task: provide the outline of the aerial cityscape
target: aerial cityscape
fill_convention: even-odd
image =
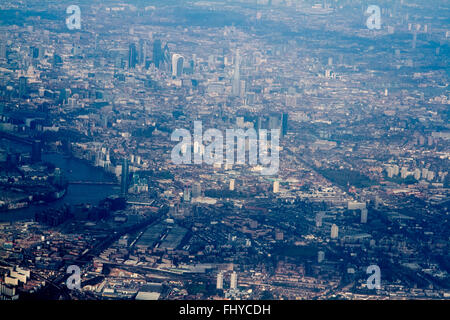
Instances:
[[[0,4],[0,300],[450,300],[450,63],[450,1],[441,0],[62,0],[3,0]]]

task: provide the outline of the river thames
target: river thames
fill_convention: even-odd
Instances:
[[[8,211],[4,212],[0,212],[0,222],[8,222],[24,220],[30,220],[34,219],[35,212],[44,210],[50,208],[59,208],[65,203],[73,205],[76,204],[89,203],[95,206],[101,200],[111,195],[119,194],[120,190],[120,186],[110,185],[96,185],[74,184],[69,183],[66,195],[62,198],[53,202],[40,205],[31,205],[30,207],[21,209]],[[70,157],[70,158],[58,153],[44,153],[42,156],[42,161],[53,163],[57,167],[61,169],[68,181],[112,182],[115,180],[112,177],[105,173],[102,169],[92,166],[85,161]]]

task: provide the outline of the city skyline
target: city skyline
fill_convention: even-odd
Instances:
[[[450,177],[449,72],[450,44],[449,4],[445,1],[300,1],[292,0],[122,1],[7,1],[0,4],[0,261],[0,300],[405,300],[450,298],[450,228],[449,213]]]

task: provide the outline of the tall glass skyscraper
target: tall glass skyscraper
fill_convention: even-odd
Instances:
[[[282,116],[282,136],[285,136],[287,134],[288,126],[288,113],[283,113]]]
[[[137,52],[136,45],[133,43],[131,43],[129,47],[128,65],[130,69],[132,69],[136,67],[137,61]]]
[[[163,60],[163,55],[161,45],[161,40],[157,39],[156,39],[153,44],[153,61],[156,67],[159,68],[161,63]]]
[[[128,160],[127,158],[123,158],[122,164],[121,183],[121,195],[125,196],[128,192],[128,184],[129,166]]]

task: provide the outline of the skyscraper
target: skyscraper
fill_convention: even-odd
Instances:
[[[273,186],[273,193],[278,193],[279,191],[279,181],[274,181]]]
[[[237,50],[236,53],[235,63],[235,67],[233,76],[232,85],[232,95],[235,96],[239,96],[240,92],[240,61],[239,50]]]
[[[223,289],[223,276],[222,272],[220,272],[217,274],[216,285],[216,289]]]
[[[129,69],[132,69],[136,67],[137,61],[137,52],[136,45],[133,43],[132,42],[129,46],[128,64]]]
[[[28,94],[27,83],[27,78],[22,76],[22,77],[19,78],[19,95],[22,99],[24,97]]]
[[[167,42],[162,50],[162,56],[163,60],[162,61],[168,64],[170,64],[170,51],[168,45],[168,43]]]
[[[195,198],[202,196],[201,195],[201,193],[202,189],[201,184],[197,183],[196,182],[193,186],[192,191],[192,197]]]
[[[145,65],[147,50],[147,43],[144,39],[140,39],[139,42],[139,46],[138,63],[141,65]]]
[[[172,59],[172,76],[179,77],[182,75],[183,69],[184,59],[181,55],[177,54],[173,54]]]
[[[337,239],[338,237],[339,229],[337,225],[335,224],[333,224],[331,228],[331,239]]]
[[[129,166],[128,160],[127,158],[123,158],[122,164],[121,183],[121,193],[123,196],[127,194],[128,192],[128,184]]]
[[[185,202],[189,202],[191,198],[191,192],[189,188],[190,187],[185,187],[183,194],[183,198]]]
[[[40,48],[38,47],[31,47],[30,49],[30,53],[32,58],[35,59],[39,58],[39,54]]]
[[[153,44],[153,61],[156,67],[159,68],[160,66],[160,64],[163,59],[162,49],[161,46],[161,40],[157,39],[156,39]]]
[[[244,80],[240,80],[239,92],[239,96],[242,98],[246,97],[245,96],[246,90],[246,81]]]
[[[230,181],[229,189],[230,191],[234,191],[235,187],[235,181],[236,180],[232,179]]]
[[[367,223],[368,211],[365,207],[364,209],[361,209],[361,223]]]
[[[231,274],[230,285],[230,289],[237,289],[237,273],[235,271]]]
[[[170,52],[167,42],[163,48],[162,45],[161,40],[157,39],[156,39],[153,44],[153,62],[157,68],[161,69],[163,65],[164,61],[165,62],[170,65],[171,61],[170,56]]]
[[[283,113],[282,116],[282,136],[285,136],[287,134],[288,128],[288,113]]]
[[[315,218],[316,223],[316,227],[320,227],[322,226],[323,212],[317,212]]]

